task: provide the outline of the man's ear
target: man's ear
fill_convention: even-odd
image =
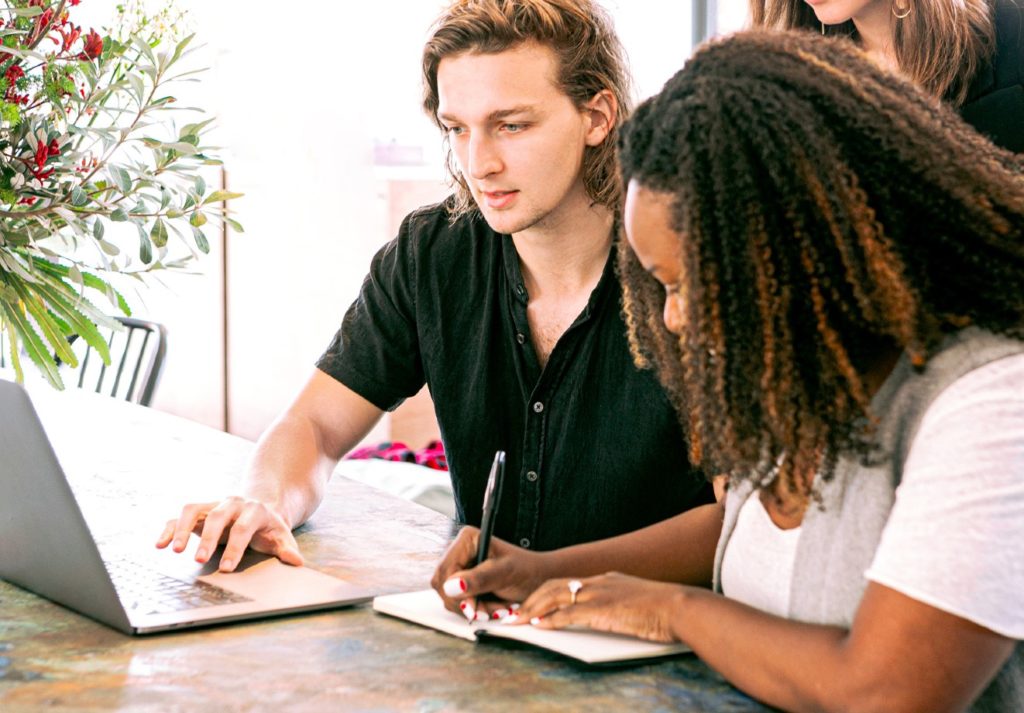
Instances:
[[[587,146],[596,146],[602,143],[611,132],[615,124],[619,108],[614,94],[609,90],[605,89],[594,95],[584,106],[582,110],[589,123],[585,136],[585,142]]]

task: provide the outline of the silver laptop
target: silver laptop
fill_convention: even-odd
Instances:
[[[234,574],[217,573],[213,564],[199,565],[187,554],[139,550],[128,556],[112,552],[105,542],[102,557],[29,397],[22,386],[0,378],[0,577],[128,634],[142,634],[363,603],[382,593],[358,586],[306,567],[292,567],[265,555],[248,552]]]

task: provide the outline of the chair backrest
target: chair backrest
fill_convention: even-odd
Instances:
[[[65,382],[77,377],[77,387],[94,389],[96,393],[102,393],[146,406],[150,405],[161,375],[166,353],[167,330],[163,325],[150,321],[127,317],[115,317],[125,329],[110,332],[107,340],[112,362],[107,366],[84,340],[72,338],[72,347],[79,359],[79,367],[74,370],[65,370]]]

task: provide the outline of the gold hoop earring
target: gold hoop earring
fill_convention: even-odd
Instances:
[[[904,8],[898,8],[897,2],[894,0],[891,7],[892,13],[897,19],[901,20],[907,18],[912,12],[912,5],[908,2]]]

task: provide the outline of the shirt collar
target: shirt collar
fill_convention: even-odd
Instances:
[[[529,299],[522,273],[518,254],[511,236],[507,234],[501,234],[503,258],[504,268],[511,295],[515,299],[524,305],[528,304]],[[604,298],[611,290],[616,279],[615,272],[615,256],[618,242],[614,239],[601,277],[590,296],[581,318],[589,318],[593,312],[599,308]]]

